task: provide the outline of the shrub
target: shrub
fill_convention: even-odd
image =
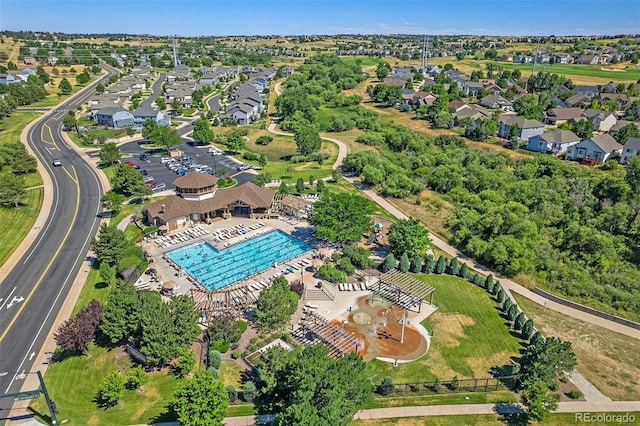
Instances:
[[[422,268],[422,259],[418,254],[411,259],[409,270],[410,272],[417,273],[421,272]]]
[[[290,284],[290,290],[295,293],[300,297],[302,297],[304,290],[304,286],[303,282],[295,281]]]
[[[391,377],[387,376],[381,381],[380,385],[377,386],[377,393],[378,393],[383,396],[387,396],[394,392],[395,390],[395,386]]]
[[[227,391],[229,400],[229,402],[235,402],[237,399],[238,395],[236,390],[234,386],[233,385],[229,385],[226,387]]]
[[[256,139],[256,144],[261,145],[267,145],[273,141],[273,136],[269,135],[262,135]]]
[[[251,161],[254,161],[258,159],[258,155],[254,153],[250,152],[245,152],[242,157],[243,159]]]
[[[216,350],[210,350],[209,353],[209,368],[213,368],[217,370],[220,367],[221,363],[221,352]]]
[[[503,312],[507,313],[511,307],[513,303],[510,298],[506,298],[504,301],[502,308]]]
[[[457,275],[464,279],[469,279],[470,274],[468,266],[467,267],[466,263],[462,263],[462,264]]]
[[[438,258],[438,260],[435,266],[434,273],[439,274],[443,274],[445,271],[447,266],[447,262],[446,258],[442,255]]]
[[[127,379],[125,385],[126,389],[133,390],[138,389],[141,385],[145,377],[145,372],[142,366],[138,365],[130,370],[127,376]]]
[[[522,312],[520,312],[517,316],[514,323],[514,329],[518,330],[522,330],[523,327],[526,321],[526,317],[524,313]]]
[[[257,390],[255,385],[253,381],[248,381],[243,384],[243,390],[242,394],[244,402],[253,402],[257,395]]]
[[[554,392],[558,391],[559,387],[559,383],[557,381],[553,381],[549,386],[549,389]]]
[[[524,324],[522,328],[522,335],[524,339],[529,340],[530,340],[534,331],[534,325],[532,320],[528,319]]]
[[[449,389],[454,392],[458,390],[460,386],[459,380],[457,376],[454,376],[454,377],[450,383],[449,384]]]
[[[433,256],[431,254],[427,254],[425,258],[422,270],[422,272],[428,274],[433,273],[436,263],[434,260]]]
[[[497,293],[502,290],[501,284],[498,282],[496,282],[493,288],[493,294],[495,295],[499,294]]]
[[[214,367],[210,367],[207,369],[213,376],[215,380],[219,379],[219,374],[217,370],[218,369],[212,368]]]
[[[500,289],[497,294],[496,296],[496,300],[500,305],[505,299],[505,294],[503,290],[501,289]]]
[[[568,392],[567,396],[571,399],[575,399],[574,400],[583,398],[583,394],[581,391],[577,390],[573,390],[569,392]]]
[[[307,162],[307,156],[295,155],[290,157],[290,162],[295,163]]]
[[[484,282],[484,286],[490,293],[492,290],[494,285],[493,274],[492,276],[491,274],[487,276]]]
[[[458,261],[457,258],[452,258],[447,268],[447,274],[456,276],[459,274],[460,266]]]
[[[118,402],[124,389],[124,382],[119,370],[114,370],[104,377],[95,399],[98,405],[105,408],[115,406]]]
[[[331,264],[324,264],[318,269],[318,273],[319,277],[333,283],[344,282],[346,281],[347,277],[345,273],[335,268],[335,266]]]
[[[353,275],[355,272],[355,267],[352,263],[348,257],[343,257],[340,259],[339,268],[348,275]]]
[[[509,320],[510,321],[514,321],[518,315],[519,310],[517,305],[516,304],[512,304],[506,313],[507,313],[507,317]]]
[[[442,389],[442,386],[440,380],[436,378],[436,379],[432,385],[432,391],[435,393],[440,393]]]

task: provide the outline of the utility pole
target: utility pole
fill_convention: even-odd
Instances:
[[[56,426],[58,424],[57,420],[56,415],[57,408],[53,402],[50,398],[44,381],[40,371],[39,370],[36,372],[40,383],[41,391],[44,395],[47,406],[49,408],[51,419],[52,425]]]

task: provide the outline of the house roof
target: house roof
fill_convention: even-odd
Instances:
[[[238,201],[248,205],[252,208],[262,208],[267,209],[271,207],[275,194],[272,190],[260,187],[251,182],[247,182],[234,188],[218,189],[212,198],[201,200],[187,200],[175,195],[149,204],[146,209],[151,216],[161,218],[165,221],[168,221],[195,213],[200,214],[211,212],[227,207]]]
[[[539,127],[544,127],[543,123],[532,119],[528,119],[511,114],[502,114],[499,120],[506,125],[512,126],[516,123],[520,129],[532,128]]]
[[[625,149],[633,149],[640,150],[640,138],[636,137],[629,137],[627,141],[624,146]]]
[[[181,188],[197,189],[202,188],[209,187],[217,184],[218,178],[214,176],[208,174],[197,172],[192,172],[178,178],[173,182],[176,187]]]
[[[606,133],[604,134],[598,135],[591,138],[594,143],[605,152],[611,152],[620,150],[624,147],[616,141],[611,135]]]
[[[564,130],[556,129],[558,130],[548,131],[543,133],[539,136],[548,143],[558,142],[556,143],[566,143],[571,142],[580,141],[580,139],[575,133],[570,130]]]
[[[616,132],[620,130],[627,125],[631,124],[635,124],[637,126],[636,127],[640,128],[640,127],[639,123],[627,120],[618,120],[611,128],[609,131],[612,132]]]
[[[609,116],[610,115],[614,115],[614,113],[602,110],[594,109],[589,109],[591,108],[584,110],[583,115],[584,117],[591,120],[592,119],[596,117],[603,119]]]
[[[140,105],[134,112],[133,110],[133,115],[137,117],[156,117],[159,111],[156,109],[150,106],[144,105]]]
[[[583,101],[585,101],[589,99],[584,95],[579,93],[570,97],[565,100],[565,104],[570,105],[575,105]]]
[[[107,107],[99,110],[97,112],[98,115],[107,115],[112,116],[119,112],[124,112],[131,113],[125,109],[121,107]]]
[[[492,94],[486,96],[481,99],[481,103],[490,104],[492,105],[497,103],[510,105],[511,103],[500,95],[496,95]]]
[[[582,113],[585,111],[581,108],[574,107],[570,108],[552,108],[546,111],[546,117],[554,118],[557,120],[568,120],[573,118],[576,119],[582,116]]]

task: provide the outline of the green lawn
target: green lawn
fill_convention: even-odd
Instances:
[[[478,404],[505,402],[517,402],[515,395],[509,391],[496,391],[493,392],[457,393],[453,394],[431,395],[404,397],[390,397],[388,398],[374,397],[372,401],[358,408],[360,409],[367,409],[406,406],[420,406],[443,405]]]
[[[433,336],[429,352],[420,360],[395,367],[385,362],[374,360],[367,364],[367,371],[373,383],[378,383],[386,376],[391,376],[396,383],[431,381],[437,377],[441,380],[449,380],[456,376],[460,378],[478,378],[489,377],[491,368],[510,363],[511,357],[518,356],[521,348],[521,340],[510,333],[494,302],[484,290],[460,278],[443,275],[435,275],[415,274],[416,278],[436,288],[434,302],[439,309],[422,323]]]
[[[0,120],[0,143],[13,142],[20,142],[20,135],[25,126],[39,117],[42,114],[38,112],[13,112],[10,116]]]
[[[71,317],[75,316],[79,310],[86,306],[93,299],[97,300],[103,304],[105,304],[109,293],[109,287],[103,282],[98,269],[94,269],[92,268],[89,273],[87,278],[72,312]]]
[[[147,374],[140,390],[125,390],[117,406],[105,410],[97,407],[92,400],[96,394],[104,376],[115,369],[126,375],[132,364],[128,356],[115,350],[109,350],[91,345],[89,356],[76,356],[52,364],[48,367],[45,377],[48,390],[59,411],[58,419],[61,424],[74,425],[116,425],[148,423],[165,411],[174,391],[179,387],[181,382],[164,370]],[[31,407],[35,413],[45,415],[47,412],[43,397],[32,402]]]
[[[339,115],[347,111],[350,107],[338,107],[334,108],[322,107],[318,110],[317,118],[315,122],[321,132],[327,131],[326,130],[330,124],[331,118]]]
[[[234,386],[237,391],[240,391],[242,386],[241,383],[241,377],[242,369],[235,361],[231,360],[222,360],[220,368],[218,369],[219,377],[223,382],[225,386],[231,385]]]
[[[38,215],[41,208],[44,194],[44,188],[34,188],[26,191],[26,195],[23,201],[23,205],[17,209],[12,207],[0,207],[0,265],[4,264],[24,238],[32,227]]]

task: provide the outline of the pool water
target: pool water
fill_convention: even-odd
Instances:
[[[206,242],[196,244],[177,249],[166,253],[168,257],[204,285],[210,291],[219,289],[230,284],[273,267],[275,262],[280,264],[312,249],[309,245],[279,230],[275,230],[230,247],[218,250]]]

